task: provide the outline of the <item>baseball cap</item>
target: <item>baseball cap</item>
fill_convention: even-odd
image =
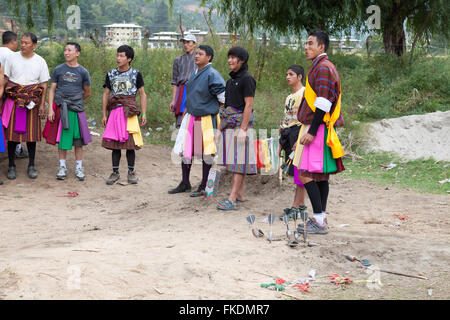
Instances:
[[[195,35],[191,34],[184,34],[184,37],[181,38],[180,41],[184,41],[182,40],[188,41],[192,41],[196,43],[197,43],[197,41]]]

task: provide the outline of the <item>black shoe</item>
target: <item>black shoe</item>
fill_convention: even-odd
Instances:
[[[182,181],[177,187],[173,189],[168,191],[169,194],[173,194],[185,192],[190,192],[192,187],[191,186],[190,184],[186,184]]]
[[[36,169],[35,170],[34,166],[29,166],[27,171],[28,175],[29,178],[32,179],[36,179],[38,175]]]
[[[197,197],[204,196],[206,194],[205,189],[200,186],[199,186],[196,191],[195,191],[189,196],[192,197]]]
[[[9,180],[13,180],[16,179],[16,167],[14,166],[12,166],[8,168],[8,172],[7,177]]]
[[[0,185],[3,185],[3,182],[0,178]]]

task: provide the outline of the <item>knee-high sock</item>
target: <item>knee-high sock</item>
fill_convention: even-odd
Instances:
[[[36,142],[27,142],[27,146],[29,157],[29,166],[34,166],[35,157],[36,151]]]
[[[189,180],[190,174],[190,172],[192,164],[187,164],[182,161],[181,165],[182,169],[182,181],[186,184],[190,184],[190,178]]]
[[[112,153],[112,165],[113,171],[117,173],[119,172],[119,168],[121,156],[121,150],[113,150]]]
[[[305,184],[304,185],[310,199],[313,209],[314,214],[320,214],[323,212],[322,207],[321,195],[320,190],[316,181],[312,181]]]
[[[327,211],[326,210],[327,201],[329,192],[329,185],[328,180],[324,181],[316,182],[320,191],[322,208],[323,212]]]
[[[15,153],[16,149],[18,143],[16,142],[8,141],[8,151],[9,167],[15,167],[15,163],[14,161],[15,157]],[[1,129],[3,129],[2,127]]]
[[[212,166],[212,164],[207,164],[209,163],[204,161],[206,160],[203,160],[202,167],[202,177],[201,188],[204,189],[206,188],[207,180],[208,180],[209,172]]]
[[[135,162],[135,150],[128,150],[127,149],[126,154],[128,165],[128,170],[132,172],[133,170],[134,172]]]

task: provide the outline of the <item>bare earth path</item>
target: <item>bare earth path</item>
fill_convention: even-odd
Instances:
[[[169,147],[147,146],[137,152],[137,170],[140,180],[138,185],[121,185],[107,186],[102,178],[92,176],[93,172],[108,177],[110,170],[110,152],[100,147],[100,139],[94,136],[94,141],[85,151],[86,182],[77,182],[71,169],[67,181],[57,181],[55,177],[58,163],[56,149],[43,143],[38,144],[37,165],[39,176],[34,182],[26,178],[27,159],[17,159],[18,177],[15,181],[6,181],[7,159],[5,153],[0,155],[1,178],[5,183],[0,189],[0,299],[292,299],[288,295],[306,299],[450,299],[450,242],[450,195],[431,195],[402,189],[381,187],[364,181],[352,181],[337,177],[331,181],[328,211],[329,235],[309,236],[310,240],[321,244],[315,247],[300,246],[294,249],[288,247],[285,240],[269,242],[262,238],[254,238],[245,219],[250,213],[256,216],[255,224],[267,234],[269,226],[261,221],[270,213],[275,213],[277,217],[273,230],[276,237],[281,238],[287,228],[278,218],[283,208],[290,206],[293,194],[292,182],[285,180],[280,188],[276,177],[258,176],[248,179],[248,201],[235,212],[220,212],[215,208],[217,200],[193,199],[188,194],[168,195],[167,190],[177,185],[181,174],[179,165],[171,164]],[[310,269],[315,269],[318,280],[311,282],[310,294],[294,288],[279,292],[259,287],[261,283],[273,282],[276,276],[289,281],[307,277]],[[355,263],[345,260],[344,253],[368,259],[378,268],[428,277],[423,280],[382,273],[369,274]],[[325,276],[335,273],[354,279],[380,278],[382,285],[370,285],[355,282],[343,289],[330,283]],[[230,187],[230,175],[223,175],[219,198],[225,197]],[[200,179],[200,165],[195,165],[190,178],[195,188]],[[126,159],[123,154],[121,165],[122,181],[126,181]],[[79,192],[78,198],[58,197],[72,191]],[[73,153],[69,153],[69,170],[74,167]],[[405,221],[398,220],[396,213],[409,215]]]

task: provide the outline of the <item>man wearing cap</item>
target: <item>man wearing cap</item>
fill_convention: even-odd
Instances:
[[[174,60],[172,72],[172,100],[170,104],[170,110],[174,113],[176,121],[176,127],[180,126],[182,119],[183,112],[185,111],[185,101],[186,97],[185,86],[195,68],[195,49],[197,42],[196,37],[191,34],[185,34],[180,40],[183,44],[183,49],[185,53]]]

